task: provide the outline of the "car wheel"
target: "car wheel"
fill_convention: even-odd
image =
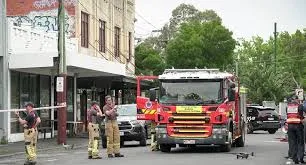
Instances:
[[[268,130],[269,134],[275,134],[277,130],[278,129],[270,129]]]
[[[140,142],[140,146],[146,146],[147,144],[147,135],[146,130],[144,130],[140,141],[139,144]]]

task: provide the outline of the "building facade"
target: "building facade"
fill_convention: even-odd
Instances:
[[[72,124],[81,123],[81,128],[85,128],[87,118],[86,111],[91,101],[95,100],[103,104],[105,95],[112,95],[118,104],[135,102],[135,84],[134,34],[135,8],[135,0],[64,0],[65,6],[65,30],[66,40],[65,44],[66,50],[67,78],[67,130]],[[33,102],[37,107],[45,107],[57,105],[56,98],[56,91],[55,87],[57,74],[58,57],[57,46],[57,15],[58,1],[54,0],[7,0],[6,9],[8,28],[7,26],[8,42],[8,64],[7,68],[8,72],[8,88],[3,89],[7,94],[8,109],[17,108],[23,108],[24,104],[29,101]],[[7,113],[7,115],[1,115],[8,121],[8,125],[2,124],[0,126],[4,131],[8,141],[11,142],[23,140],[22,127],[18,124],[17,119],[13,113]],[[43,121],[42,125],[52,127],[52,134],[57,135],[57,112],[56,108],[38,111]],[[48,132],[47,137],[51,137],[51,132]],[[87,129],[81,129],[83,132]]]

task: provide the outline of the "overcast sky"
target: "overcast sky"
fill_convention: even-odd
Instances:
[[[135,27],[136,37],[147,37],[151,35],[151,31],[155,29],[159,29],[170,19],[172,10],[182,3],[192,4],[199,10],[211,9],[217,12],[217,14],[223,19],[223,24],[233,32],[235,38],[243,38],[250,39],[253,35],[258,35],[266,39],[271,35],[273,35],[274,27],[274,22],[277,22],[278,31],[288,31],[292,33],[299,29],[306,28],[306,0],[135,0],[136,4],[136,16],[137,20]]]

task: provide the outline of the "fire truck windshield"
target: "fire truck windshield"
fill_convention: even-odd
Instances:
[[[204,80],[163,80],[162,82],[161,80],[160,90],[161,88],[160,97],[160,103],[165,104],[177,104],[192,105],[213,104],[218,104],[222,102],[222,85],[221,80],[214,80],[210,81]]]

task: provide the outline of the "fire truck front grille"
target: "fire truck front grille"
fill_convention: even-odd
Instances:
[[[210,120],[210,116],[201,114],[198,115],[192,114],[188,115],[173,115],[173,116],[169,118],[169,122],[170,122],[168,130],[170,130],[169,135],[173,137],[182,137],[191,138],[203,138],[208,137],[211,135],[211,131],[212,127],[208,125],[206,124],[208,124]]]

